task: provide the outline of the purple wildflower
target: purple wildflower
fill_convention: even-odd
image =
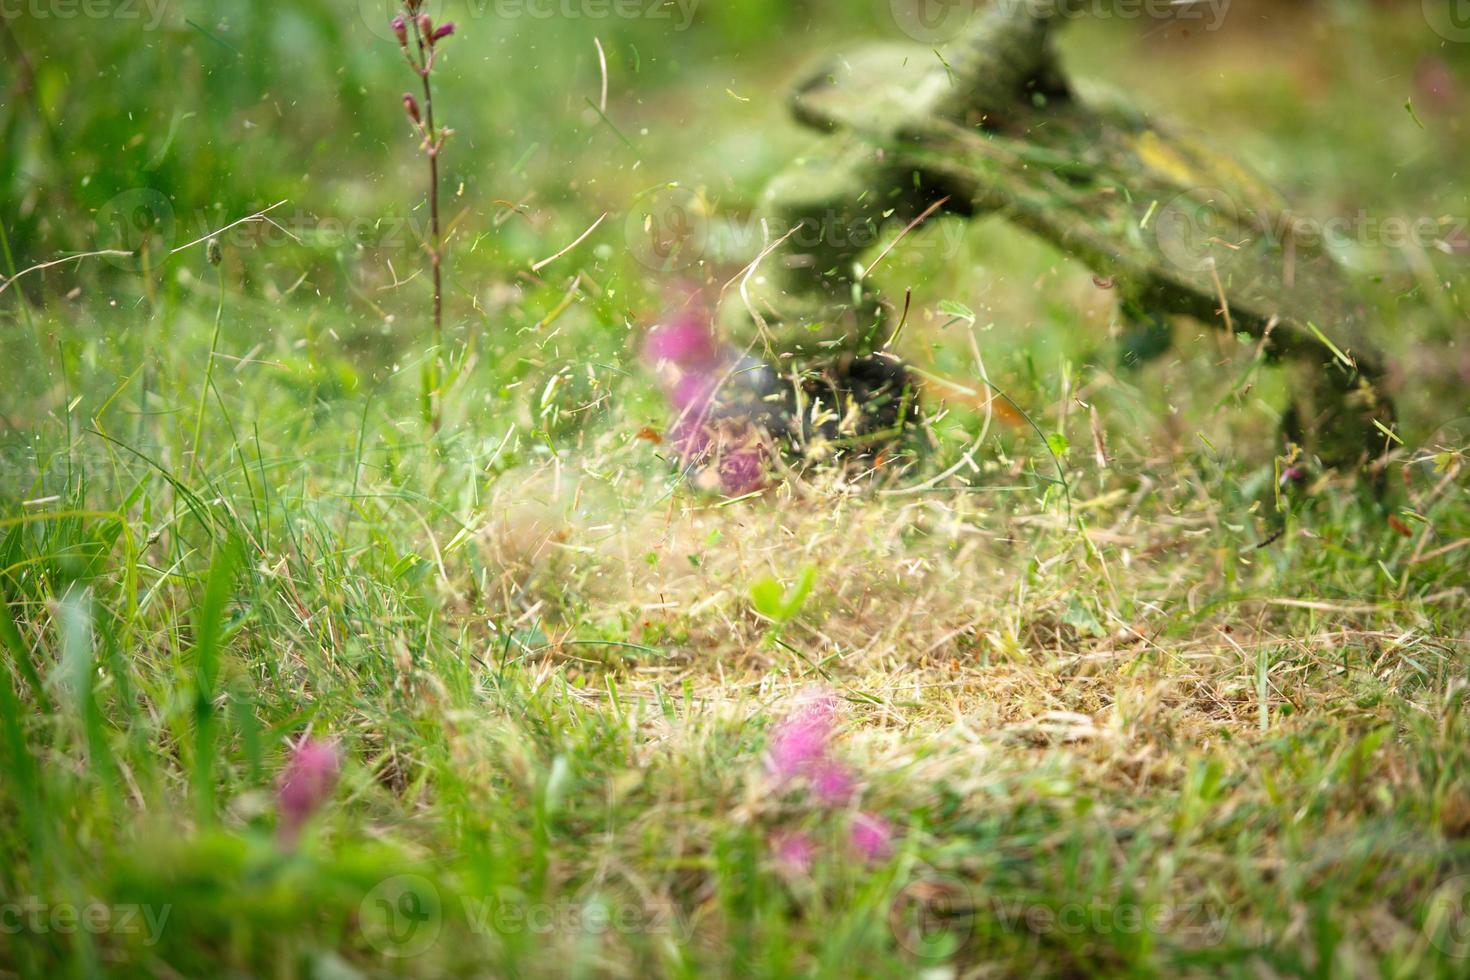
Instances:
[[[456,25],[452,22],[446,22],[438,27],[429,37],[429,43],[432,45],[445,38],[454,34]]]
[[[330,797],[335,789],[340,769],[340,756],[336,742],[319,740],[306,736],[294,749],[290,760],[279,782],[277,794],[280,816],[279,831],[282,842],[289,846],[293,844],[307,821]]]
[[[712,371],[719,366],[721,355],[715,339],[696,313],[686,310],[651,331],[645,345],[645,357],[652,365],[665,360],[684,371]]]
[[[833,806],[842,806],[854,795],[855,781],[851,772],[844,766],[838,763],[827,761],[818,764],[811,773],[810,778],[813,795],[822,803]]]
[[[771,737],[768,755],[769,768],[778,780],[784,782],[800,776],[808,775],[818,766],[829,764],[830,742],[835,720],[836,701],[828,694],[822,694],[811,700],[777,725]]]
[[[856,851],[869,862],[879,861],[889,856],[892,851],[893,830],[890,824],[880,816],[867,813],[859,813],[854,818],[851,826],[850,835],[851,844]]]
[[[408,43],[407,23],[404,17],[400,14],[394,18],[391,25],[395,36],[402,47],[406,47]]]
[[[677,298],[674,312],[649,332],[641,351],[645,363],[656,373],[668,399],[678,414],[670,433],[671,442],[685,462],[697,462],[701,468],[699,484],[733,497],[753,492],[768,485],[768,464],[772,454],[755,419],[761,408],[737,377],[744,360],[739,352],[720,343],[710,325],[708,313],[694,289]]]
[[[781,870],[791,874],[806,875],[810,870],[816,858],[816,844],[809,835],[800,831],[779,832],[772,837],[770,843],[776,863]]]

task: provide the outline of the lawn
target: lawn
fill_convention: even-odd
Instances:
[[[1374,481],[1310,464],[1282,487],[1281,374],[1244,341],[1182,321],[1171,354],[1138,368],[1122,365],[1117,297],[1077,262],[1001,222],[937,218],[900,240],[876,273],[890,296],[913,292],[900,350],[923,376],[925,457],[903,480],[820,469],[733,501],[694,487],[667,433],[673,417],[640,351],[682,288],[736,281],[752,258],[752,213],[768,180],[815,139],[786,118],[785,92],[803,61],[865,39],[902,40],[903,0],[625,4],[429,0],[457,28],[434,67],[445,249],[442,344],[432,323],[426,164],[402,101],[418,85],[389,28],[393,2],[0,3],[0,843],[0,976],[1077,976],[1470,976],[1470,174],[1470,31],[1432,4],[1235,0],[1217,22],[1160,20],[1121,0],[1065,29],[1068,70],[1195,132],[1261,172],[1332,239],[1390,359],[1397,410]],[[644,235],[671,188],[696,206],[699,261],[670,273]],[[1425,218],[1432,242],[1394,232]]]

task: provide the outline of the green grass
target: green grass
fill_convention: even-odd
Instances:
[[[879,274],[890,291],[916,288],[905,353],[928,374],[934,474],[962,456],[981,426],[972,349],[953,304],[970,309],[988,374],[1046,432],[1065,435],[1069,510],[1046,447],[1022,419],[1000,418],[966,478],[911,497],[822,477],[731,504],[691,491],[665,448],[640,434],[669,420],[635,353],[670,284],[632,257],[623,227],[636,194],[675,179],[739,216],[804,138],[780,117],[781,74],[806,51],[884,29],[872,10],[764,3],[705,10],[687,34],[646,22],[466,22],[435,86],[450,126],[449,387],[438,432],[424,423],[420,377],[433,354],[417,239],[391,222],[422,203],[414,148],[397,117],[402,64],[323,5],[238,3],[131,43],[107,24],[77,23],[73,43],[16,20],[59,151],[24,100],[0,105],[0,213],[12,270],[96,245],[96,213],[128,188],[161,188],[178,223],[174,246],[283,198],[294,240],[259,227],[227,237],[218,274],[198,247],[143,275],[99,261],[48,271],[0,295],[0,610],[0,976],[833,975],[1464,976],[1470,864],[1470,546],[1465,257],[1365,247],[1348,256],[1399,366],[1400,436],[1382,501],[1340,477],[1317,478],[1270,543],[1279,378],[1240,347],[1182,325],[1177,355],[1135,373],[1116,369],[1114,299],[1063,257],[1000,225],[927,227],[893,253]],[[1415,5],[1318,4],[1265,30],[1244,0],[1221,37],[1149,39],[1117,21],[1070,31],[1068,57],[1251,158],[1311,214],[1467,215],[1464,121],[1429,106],[1413,79],[1426,51],[1463,84],[1470,52],[1426,36]],[[770,730],[811,689],[834,691],[841,706],[835,750],[860,777],[852,805],[826,808],[767,773]],[[275,790],[293,743],[305,733],[341,742],[342,779],[294,850],[280,845]],[[860,812],[895,827],[893,854],[872,864],[853,855],[847,836]],[[609,50],[613,133],[583,100],[598,91],[594,33]],[[800,831],[816,844],[809,873],[781,865],[775,842]],[[526,272],[607,213],[598,233],[538,277]],[[133,118],[85,86],[101,72]],[[695,271],[723,283],[739,260]],[[1109,461],[1095,460],[1094,410]]]

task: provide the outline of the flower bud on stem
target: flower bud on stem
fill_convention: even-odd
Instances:
[[[393,31],[410,66],[420,78],[423,91],[422,105],[411,93],[404,93],[403,101],[406,113],[422,135],[421,149],[429,163],[430,238],[426,245],[430,261],[433,285],[433,323],[436,367],[431,385],[426,383],[430,426],[437,431],[441,422],[441,391],[444,375],[443,293],[442,272],[443,244],[440,214],[438,158],[448,131],[436,127],[431,84],[431,74],[437,52],[436,44],[455,33],[455,25],[448,21],[436,28],[430,16],[422,12],[423,0],[403,0],[404,13],[392,21]]]

